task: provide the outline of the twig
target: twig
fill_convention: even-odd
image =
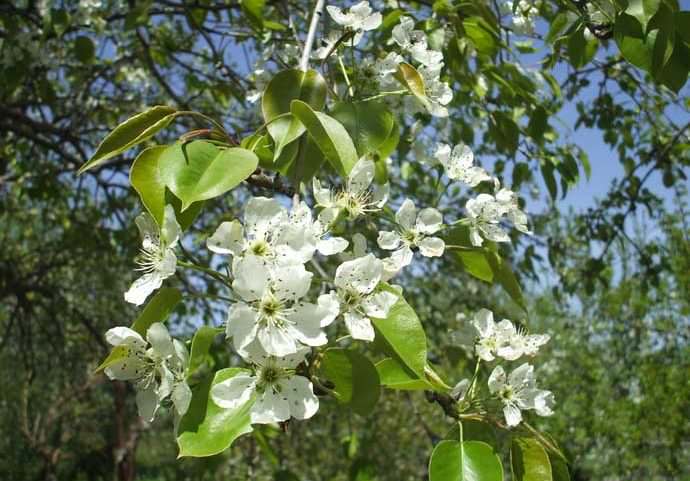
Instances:
[[[325,4],[325,0],[317,0],[313,12],[308,32],[299,66],[300,70],[307,71],[309,64],[309,59],[316,34],[316,29]]]

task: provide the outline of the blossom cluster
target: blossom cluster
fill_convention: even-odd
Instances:
[[[508,361],[515,361],[523,357],[534,357],[542,346],[549,341],[549,336],[544,334],[529,334],[524,329],[516,327],[510,320],[504,319],[496,324],[492,312],[486,309],[482,309],[475,314],[471,325],[453,333],[452,338],[462,346],[472,346],[479,361],[492,362],[499,358]],[[553,414],[554,398],[552,392],[537,388],[534,367],[528,363],[523,363],[507,374],[503,366],[499,364],[494,367],[488,379],[488,388],[491,396],[500,401],[506,423],[510,427],[517,426],[522,420],[522,411],[533,410],[540,416],[549,416]],[[469,380],[462,380],[455,387],[452,394],[461,402],[474,391]]]

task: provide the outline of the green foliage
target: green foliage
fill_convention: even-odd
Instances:
[[[499,458],[494,452],[492,447],[480,441],[457,441],[443,440],[435,447],[429,463],[429,481],[501,481],[503,477],[503,469]]]
[[[334,386],[332,390],[338,402],[349,405],[355,413],[364,416],[370,414],[378,401],[380,390],[379,376],[376,368],[367,357],[352,349],[330,348],[325,351],[320,365],[320,369],[325,379],[329,380]]]

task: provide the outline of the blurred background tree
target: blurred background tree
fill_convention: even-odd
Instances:
[[[575,479],[688,479],[690,390],[690,290],[687,194],[690,118],[687,91],[689,14],[683,2],[565,1],[526,2],[529,11],[522,15],[495,2],[405,1],[373,2],[384,14],[384,25],[360,54],[380,54],[402,12],[413,15],[445,56],[454,97],[447,122],[421,114],[399,121],[402,134],[390,166],[403,179],[397,189],[432,203],[449,187],[436,182],[438,171],[430,160],[434,141],[466,142],[503,182],[527,196],[537,235],[514,244],[521,260],[514,270],[529,287],[510,296],[488,283],[486,266],[465,257],[447,257],[402,279],[432,343],[433,362],[444,373],[458,378],[470,355],[452,344],[446,326],[449,318],[459,327],[481,306],[527,323],[515,300],[528,304],[530,327],[551,332],[550,362],[538,368],[545,384],[556,393],[559,415],[539,423],[563,443]],[[296,64],[302,47],[293,32],[304,32],[312,1],[25,1],[0,4],[0,267],[0,427],[0,478],[10,480],[177,479],[377,480],[424,479],[430,446],[446,433],[439,407],[415,402],[423,393],[384,392],[374,414],[365,419],[333,409],[326,401],[310,426],[292,425],[286,434],[266,426],[215,458],[177,460],[169,416],[148,425],[137,419],[132,394],[124,384],[107,382],[93,371],[107,350],[102,335],[110,326],[127,324],[136,314],[121,298],[132,277],[131,261],[138,245],[133,225],[137,200],[126,179],[132,153],[80,178],[74,175],[106,132],[121,120],[155,103],[193,109],[221,120],[239,139],[263,123],[253,99],[271,73]],[[236,217],[243,196],[264,193],[275,186],[259,172],[236,197],[219,200],[194,224],[199,236],[186,239],[185,246],[194,256],[208,256],[202,243],[221,218]],[[191,325],[222,323],[222,307],[194,301],[193,293],[210,289],[203,279],[179,275],[177,281],[188,296],[170,324],[182,336]],[[439,209],[457,213],[465,194],[450,190]],[[604,187],[594,201],[585,187],[588,182]],[[491,295],[495,305],[478,305],[479,291]],[[457,275],[440,275],[442,265],[452,265]],[[213,354],[222,360],[227,350],[219,343]]]

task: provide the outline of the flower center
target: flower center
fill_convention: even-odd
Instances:
[[[135,260],[137,266],[136,270],[145,272],[146,273],[150,273],[157,270],[162,262],[164,257],[164,251],[158,243],[152,240],[148,240],[144,242],[139,254]]]
[[[261,239],[262,240],[256,240],[252,242],[248,250],[253,254],[260,257],[264,257],[268,255],[270,251],[270,248],[268,244],[265,240]]]

